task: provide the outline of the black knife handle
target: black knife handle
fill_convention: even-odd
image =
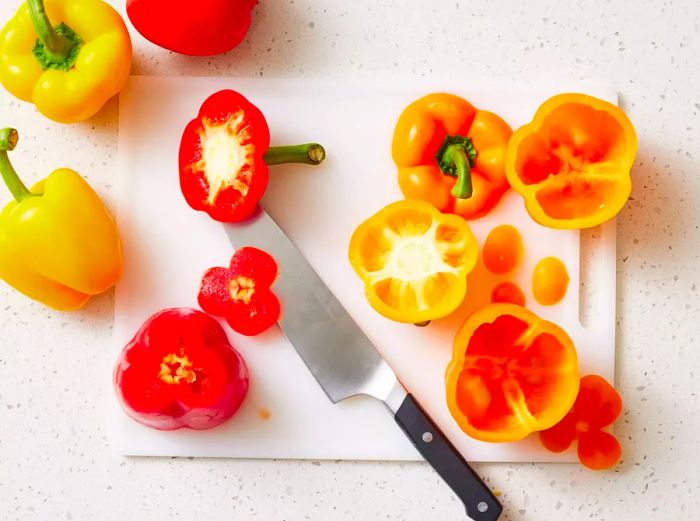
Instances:
[[[468,515],[475,521],[497,521],[502,511],[502,506],[490,490],[425,412],[411,394],[407,394],[401,405],[393,417],[417,449],[452,489],[465,505]]]

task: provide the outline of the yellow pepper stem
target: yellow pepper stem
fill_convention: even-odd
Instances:
[[[0,130],[0,175],[15,199],[19,202],[28,197],[34,196],[21,180],[10,162],[8,155],[8,151],[12,151],[16,147],[18,140],[18,134],[16,130],[12,128],[4,128]]]
[[[49,19],[44,7],[44,0],[26,0],[29,8],[31,19],[38,37],[38,41],[34,47],[33,53],[44,69],[51,68],[66,70],[72,66],[77,56],[80,40],[74,32],[64,24],[54,27]]]

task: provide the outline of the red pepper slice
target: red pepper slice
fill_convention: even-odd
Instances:
[[[616,390],[604,379],[597,375],[589,375],[581,378],[578,396],[570,412],[556,425],[539,433],[540,439],[544,447],[553,452],[563,452],[578,438],[578,457],[582,464],[593,470],[599,470],[611,467],[618,462],[621,456],[621,447],[616,437],[602,429],[612,424],[620,415],[622,408],[622,401]]]
[[[215,267],[208,270],[202,280],[198,301],[203,310],[217,316],[223,316],[232,328],[239,333],[249,336],[260,334],[276,323],[280,315],[280,303],[270,288],[278,274],[277,265],[273,258],[264,251],[251,247],[244,247],[235,252],[228,268]]]
[[[179,153],[179,168],[181,189],[187,202],[193,209],[207,212],[213,219],[223,222],[234,222],[242,220],[250,216],[265,191],[268,181],[268,165],[287,163],[302,163],[316,165],[322,162],[325,157],[323,146],[315,143],[293,146],[269,147],[270,132],[262,112],[242,95],[232,90],[222,90],[212,95],[204,101],[196,118],[189,122],[182,135]]]
[[[238,409],[247,393],[249,384],[247,367],[242,357],[231,345],[222,327],[215,319],[200,311],[187,308],[173,308],[160,311],[148,319],[121,353],[114,370],[114,385],[117,396],[125,412],[137,422],[159,430],[173,430],[185,427],[200,430],[212,428],[228,420]]]

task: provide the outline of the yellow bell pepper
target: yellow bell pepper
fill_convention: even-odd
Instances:
[[[17,142],[17,131],[8,128],[0,130],[0,173],[15,200],[6,205],[0,216],[0,278],[29,297],[58,310],[74,310],[83,306],[92,296],[103,292],[115,284],[122,273],[122,258],[121,245],[116,225],[100,198],[85,180],[73,170],[61,168],[28,190],[22,182],[8,159],[8,151],[13,150]]]
[[[63,123],[71,123],[86,120],[98,112],[106,102],[124,87],[130,73],[132,54],[131,41],[125,24],[120,15],[108,4],[100,0],[45,0],[26,0],[0,33],[0,82],[11,93],[20,99],[34,103],[39,111],[48,118]],[[59,23],[55,27],[51,21]]]
[[[364,283],[367,300],[374,309],[384,316],[394,321],[419,324],[447,316],[457,308],[465,298],[467,287],[467,275],[475,266],[478,255],[478,245],[466,221],[461,217],[451,214],[442,214],[432,205],[422,200],[407,199],[389,205],[360,225],[352,235],[349,248],[349,258],[353,267]]]

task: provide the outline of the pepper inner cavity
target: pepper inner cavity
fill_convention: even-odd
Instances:
[[[255,282],[251,279],[243,276],[239,276],[229,282],[229,290],[232,300],[237,301],[241,301],[246,304],[250,303],[252,297],[255,292]]]
[[[197,376],[192,363],[186,355],[181,357],[173,353],[168,353],[162,360],[160,366],[159,378],[166,383],[171,384],[179,384],[184,380],[188,385],[196,381]]]
[[[252,143],[244,144],[245,138],[250,136],[250,132],[246,128],[243,112],[233,114],[223,123],[214,123],[205,119],[200,134],[202,150],[202,159],[194,165],[195,170],[203,171],[209,186],[208,203],[213,204],[220,191],[231,186],[245,198],[249,189],[250,169],[246,167],[251,161],[254,149]]]

